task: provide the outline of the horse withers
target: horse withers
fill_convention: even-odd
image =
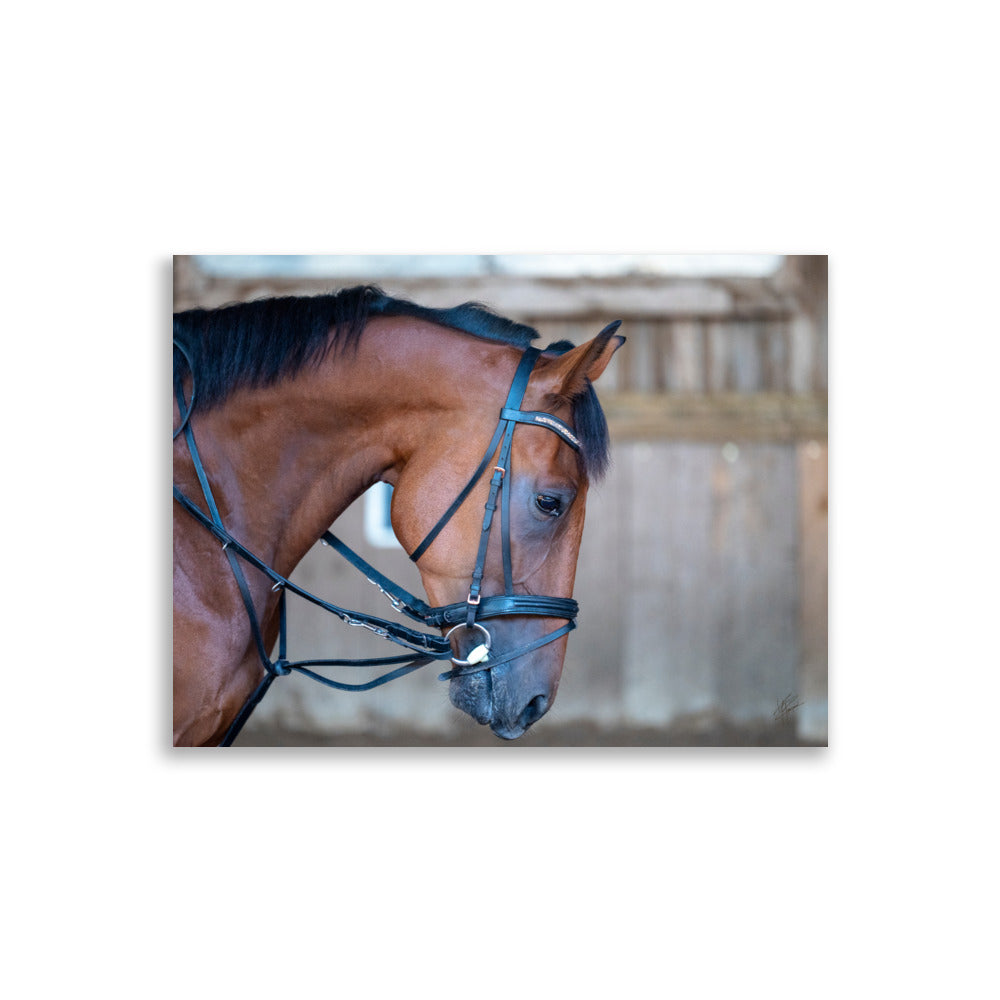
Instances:
[[[576,606],[572,594],[588,484],[605,473],[609,448],[606,422],[592,386],[623,341],[615,322],[578,348],[563,342],[543,351],[533,345],[537,332],[470,303],[448,310],[427,309],[364,286],[325,296],[272,299],[174,315],[175,438],[174,458],[174,745],[228,745],[272,680],[294,668],[320,678],[307,665],[344,663],[286,659],[285,593],[300,594],[352,624],[363,624],[406,649],[407,655],[363,663],[408,664],[370,684],[331,686],[362,689],[437,659],[453,662],[447,673],[451,702],[504,739],[514,739],[547,712],[555,698]],[[394,486],[391,519],[396,536],[417,565],[430,605],[388,582],[326,530],[376,480]],[[385,590],[397,609],[435,630],[429,634],[339,608],[298,589],[287,577],[320,537],[328,538]]]

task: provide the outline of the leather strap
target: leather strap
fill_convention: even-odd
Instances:
[[[414,620],[430,624],[436,624],[429,620],[433,610],[422,600],[387,578],[345,543],[329,531],[325,531],[320,540],[331,547],[363,574],[371,583],[384,593],[396,610],[404,613]]]
[[[181,406],[181,401],[185,396],[180,379],[175,379],[175,389],[178,399],[178,403],[182,418],[178,427],[173,433],[173,441],[177,438],[187,425],[194,408],[197,389],[194,377],[194,371],[191,358],[187,350],[175,339],[172,346],[181,353],[187,364],[192,380],[192,395],[190,403],[186,408]]]
[[[504,425],[500,424],[497,428],[482,460],[470,479],[445,513],[409,557],[412,561],[417,562],[437,536],[465,501],[486,470],[488,465],[494,454],[504,432]]]
[[[389,579],[340,539],[327,530],[320,538],[355,567],[375,586],[382,591],[396,610],[419,622],[432,627],[445,627],[460,623],[466,616],[467,602],[433,607]],[[578,604],[574,599],[529,595],[492,595],[481,597],[478,619],[486,619],[515,614],[548,617],[575,618],[580,610]]]
[[[505,654],[497,660],[491,657],[479,664],[458,667],[438,675],[438,680],[447,680],[491,669],[518,658],[568,633],[576,628],[575,622],[571,620],[565,625],[519,648]]]
[[[520,594],[516,595],[491,595],[482,597],[480,602],[478,620],[514,615],[525,615],[539,617],[574,618],[578,615],[579,607],[576,601],[570,598],[563,598]],[[467,604],[464,602],[454,604],[432,609],[426,620],[429,625],[449,626],[460,623],[465,617]]]
[[[365,627],[379,635],[421,654],[434,654],[437,659],[450,659],[450,645],[440,636],[417,631],[395,622],[388,621],[366,613],[347,610],[324,600],[297,585],[274,570],[232,536],[220,525],[215,525],[210,518],[175,486],[174,497],[181,505],[207,528],[230,550],[270,578],[274,584],[335,615],[347,624]]]
[[[458,510],[486,471],[502,440],[513,431],[512,422],[501,417],[481,462],[461,492],[410,556],[412,561],[417,562],[437,536]],[[517,366],[503,409],[516,412],[526,390],[530,375],[541,352],[537,349],[528,347],[524,352]],[[502,458],[497,464],[503,465]]]

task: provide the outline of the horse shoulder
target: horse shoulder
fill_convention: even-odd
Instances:
[[[261,668],[240,597],[225,559],[218,559],[219,546],[214,542],[206,547],[205,540],[188,532],[175,518],[174,535],[173,625],[174,689],[174,745],[206,745],[218,741],[259,678]]]

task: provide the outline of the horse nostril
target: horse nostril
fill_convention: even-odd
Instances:
[[[520,724],[526,729],[541,717],[548,710],[548,697],[545,695],[536,695],[528,704],[522,712],[518,720]]]

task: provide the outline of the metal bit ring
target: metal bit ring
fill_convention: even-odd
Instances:
[[[478,646],[473,648],[472,653],[476,652],[481,646],[485,646],[485,654],[477,659],[463,660],[452,657],[451,662],[457,666],[473,666],[482,662],[491,647],[492,639],[488,630],[478,622],[475,622],[470,626],[474,629],[478,629],[482,634],[485,641]],[[458,629],[470,628],[466,623],[462,622],[452,627],[445,635],[445,640],[450,640],[450,636]]]

